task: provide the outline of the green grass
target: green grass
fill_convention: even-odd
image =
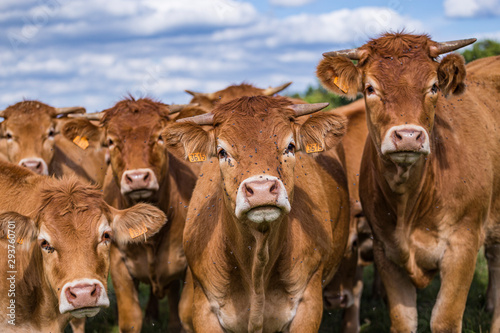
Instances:
[[[491,315],[485,311],[485,295],[488,278],[486,262],[483,251],[478,254],[477,266],[469,294],[463,322],[463,333],[488,333],[491,322]],[[363,293],[361,307],[361,333],[374,333],[389,332],[390,322],[387,308],[382,299],[372,297],[373,266],[365,267],[363,279],[365,286]],[[87,319],[86,333],[119,332],[117,324],[116,296],[110,279],[109,281],[110,307],[93,318]],[[427,288],[418,291],[417,297],[419,320],[418,333],[425,333],[430,332],[430,320],[432,308],[439,290],[440,282],[439,278],[435,278]],[[325,311],[323,315],[323,321],[319,332],[323,333],[332,332],[340,332],[341,320],[341,311]],[[164,318],[161,323],[145,323],[142,332],[146,333],[161,332],[166,332],[168,320],[168,301],[164,298],[160,303],[160,318]],[[146,285],[140,284],[140,302],[143,310],[146,306],[150,288]],[[71,329],[67,327],[65,332],[70,333]]]

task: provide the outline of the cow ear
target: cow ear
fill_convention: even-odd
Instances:
[[[119,244],[124,245],[130,243],[139,243],[144,242],[149,238],[158,232],[167,220],[166,215],[159,209],[149,204],[139,203],[127,209],[121,210],[116,209],[110,206],[109,207],[113,215],[113,218],[111,226],[113,230],[114,240]]]
[[[73,142],[78,145],[80,145],[83,139],[83,142],[88,141],[92,142],[93,144],[100,145],[103,141],[104,132],[102,128],[94,125],[89,120],[85,119],[72,119],[64,122],[61,129],[61,134],[69,140]]]
[[[327,113],[320,112],[311,116],[301,125],[297,125],[298,150],[301,150],[309,153],[312,152],[317,152],[330,149],[337,145],[345,134],[346,130],[347,119],[342,115],[336,114],[331,112]]]
[[[28,217],[15,212],[5,212],[0,214],[0,239],[6,239],[9,244],[19,246],[23,249],[29,249],[31,242],[35,241],[38,236],[38,231],[33,220]]]
[[[465,90],[465,84],[464,82],[466,75],[465,61],[462,55],[452,53],[443,58],[438,67],[437,73],[438,77],[438,81],[439,87],[444,95],[446,96],[450,94],[457,95],[462,94]]]
[[[179,158],[191,160],[191,156],[201,156],[202,160],[205,155],[211,156],[215,155],[214,141],[213,136],[213,130],[206,130],[200,125],[189,122],[185,122],[181,123],[171,123],[164,129],[163,136],[170,151],[171,151]]]
[[[336,56],[334,57],[326,57],[321,60],[317,68],[316,74],[322,84],[325,88],[338,95],[345,96],[352,99],[356,97],[357,93],[361,91],[361,73],[351,60],[346,57],[340,56]]]

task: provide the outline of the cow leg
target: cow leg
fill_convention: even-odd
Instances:
[[[356,269],[355,282],[353,288],[353,293],[354,303],[349,307],[344,310],[342,321],[342,333],[358,333],[360,328],[360,320],[359,316],[360,310],[360,305],[363,288],[363,283],[362,279],[363,273],[363,266],[358,265]]]
[[[148,302],[145,313],[145,321],[150,321],[150,322],[154,321],[159,322],[159,316],[160,318],[159,309],[159,301],[155,294],[153,292],[153,288],[151,284],[150,287],[150,293]]]
[[[180,332],[182,327],[179,315],[180,288],[180,280],[175,280],[169,284],[167,291],[168,300],[169,308],[169,314],[168,331],[172,333]]]
[[[492,324],[490,332],[500,332],[500,244],[495,244],[491,245],[485,245],[485,255],[488,262],[488,269],[489,277],[487,293],[487,300],[486,307],[488,311],[493,311]]]
[[[85,333],[85,319],[87,318],[83,317],[85,318],[74,318],[70,321],[70,325],[72,329],[73,333]]]
[[[321,322],[323,310],[321,275],[323,270],[318,270],[310,280],[302,296],[302,299],[297,308],[296,314],[291,323],[289,331],[291,333],[297,333],[318,332]]]
[[[386,258],[382,245],[378,241],[374,240],[374,257],[376,265],[379,267],[379,274],[385,289],[388,302],[391,322],[391,332],[417,332],[417,326],[416,288],[412,283],[407,274],[403,269]]]
[[[187,332],[193,332],[193,305],[194,289],[192,275],[190,270],[188,267],[186,274],[182,291],[178,307],[179,317],[182,324],[183,329]]]
[[[463,247],[468,242],[462,238],[461,242],[457,241],[451,242],[443,257],[440,269],[441,281],[441,285],[431,317],[431,328],[432,332],[456,332],[458,333],[462,331],[462,320],[468,294],[473,277],[475,269],[477,254],[477,249]]]
[[[137,286],[130,274],[124,262],[120,251],[112,244],[110,252],[111,265],[110,266],[112,282],[115,290],[118,308],[118,319],[120,332],[140,332],[142,327],[142,314],[139,302]]]
[[[194,280],[193,282],[193,310],[192,319],[194,332],[202,332],[219,333],[223,333],[224,331],[221,326],[217,317],[213,311],[209,302],[201,287],[199,286],[194,286]]]

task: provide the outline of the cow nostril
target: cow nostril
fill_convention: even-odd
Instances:
[[[253,191],[250,187],[246,186],[245,186],[247,194],[251,196],[252,195],[255,193]]]
[[[132,178],[128,175],[126,175],[126,180],[128,184],[131,184],[133,182]]]
[[[91,293],[91,296],[94,296],[92,297],[96,296],[97,292],[97,285],[94,285],[94,288]]]
[[[422,132],[417,132],[418,136],[417,134],[416,140],[418,141],[422,139]]]
[[[270,190],[270,194],[271,193],[275,194],[277,191],[277,184],[276,182],[271,186]]]
[[[402,137],[396,130],[395,135],[396,139],[401,140],[402,140]]]
[[[148,174],[150,173],[146,173],[143,179],[145,181],[149,180],[150,175]]]

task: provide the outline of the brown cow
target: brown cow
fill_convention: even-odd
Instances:
[[[2,253],[0,257],[1,272],[0,283],[0,332],[61,332],[72,317],[94,316],[104,307],[110,306],[107,294],[107,279],[109,268],[109,253],[111,240],[121,244],[142,243],[160,229],[165,223],[165,215],[158,209],[144,203],[125,210],[117,210],[104,203],[101,191],[74,178],[59,179],[38,175],[24,168],[5,162],[0,162],[0,212],[0,246]]]
[[[147,313],[151,313],[153,317],[157,317],[158,300],[164,297],[167,291],[170,304],[170,314],[169,327],[172,332],[180,328],[177,311],[180,283],[187,265],[182,246],[182,236],[188,205],[197,177],[192,168],[198,168],[172,155],[167,151],[162,132],[169,121],[170,109],[167,105],[145,98],[136,100],[130,97],[119,102],[113,107],[102,112],[100,127],[94,125],[86,119],[75,119],[67,123],[61,131],[71,141],[77,136],[88,138],[90,142],[101,143],[109,148],[110,164],[103,187],[105,200],[116,208],[126,208],[137,202],[150,202],[166,212],[169,222],[149,244],[133,245],[117,244],[111,248],[111,274],[117,297],[120,330],[124,332],[139,332],[142,326],[143,318],[138,298],[137,282],[142,282],[153,286]]]
[[[358,235],[357,226],[359,222],[361,227],[365,226],[360,204],[358,189],[359,171],[363,147],[368,131],[366,125],[364,102],[360,101],[328,112],[343,114],[348,118],[347,131],[341,142],[346,152],[345,163],[346,171],[349,182],[349,190],[351,199],[351,219],[349,240],[344,258],[338,271],[330,284],[324,288],[324,300],[325,308],[329,310],[338,309],[344,309],[342,324],[344,333],[359,332],[359,315],[361,295],[363,290],[362,281],[362,265],[367,265],[363,261],[358,268],[358,242],[363,252],[370,252],[371,233],[366,234],[366,228]],[[226,102],[239,97],[264,95],[270,92],[245,84],[231,86],[211,95],[219,97],[215,101]],[[207,108],[203,108],[199,106],[184,109],[176,119],[207,113]],[[193,101],[200,103],[207,100],[211,94],[204,94],[194,93]],[[295,104],[304,104],[303,100],[286,97]],[[273,93],[291,84],[290,83],[274,89]],[[306,120],[301,118],[297,119],[300,124]],[[217,105],[214,101],[210,111]]]
[[[169,126],[164,134],[167,144],[184,157],[200,156],[205,160],[190,205],[184,233],[184,249],[190,266],[180,305],[181,319],[186,330],[201,332],[275,332],[279,331],[302,332],[317,332],[323,311],[322,287],[329,282],[339,265],[343,255],[348,234],[349,216],[349,201],[345,175],[339,159],[329,158],[321,163],[302,151],[316,151],[334,148],[345,130],[343,117],[317,113],[301,125],[295,122],[297,115],[318,111],[328,104],[294,106],[284,97],[255,96],[242,98],[217,106],[211,114],[200,116]],[[200,124],[214,124],[207,132]]]
[[[440,273],[441,285],[430,323],[433,332],[461,332],[463,314],[469,289],[473,277],[478,249],[484,244],[491,274],[488,300],[495,308],[491,332],[500,331],[500,278],[500,228],[499,221],[500,160],[499,135],[494,129],[500,125],[499,93],[500,57],[482,59],[470,64],[466,81],[466,68],[462,56],[449,54],[438,63],[438,56],[472,43],[475,39],[442,43],[433,42],[428,36],[396,33],[372,40],[358,49],[327,53],[319,65],[317,73],[323,85],[337,94],[353,96],[359,92],[364,93],[370,138],[366,142],[361,168],[360,195],[364,211],[371,225],[374,235],[374,254],[388,297],[392,332],[408,332],[417,330],[416,288],[426,287],[436,273]],[[356,66],[349,58],[359,60]]]
[[[81,107],[55,108],[38,101],[23,101],[10,106],[0,113],[4,120],[0,125],[0,135],[1,151],[11,163],[18,164],[40,174],[60,176],[64,175],[75,174],[80,178],[101,185],[106,171],[105,151],[101,149],[95,149],[91,146],[86,149],[80,149],[59,134],[60,127],[68,119],[59,117],[75,113],[84,113],[85,109]]]
[[[280,86],[267,88],[268,89],[257,88],[252,85],[244,83],[237,85],[232,85],[213,93],[201,93],[188,90],[185,91],[193,96],[190,103],[194,103],[199,104],[199,106],[207,111],[211,111],[218,103],[225,103],[237,98],[248,96],[271,96],[287,88],[292,82],[288,82]]]

